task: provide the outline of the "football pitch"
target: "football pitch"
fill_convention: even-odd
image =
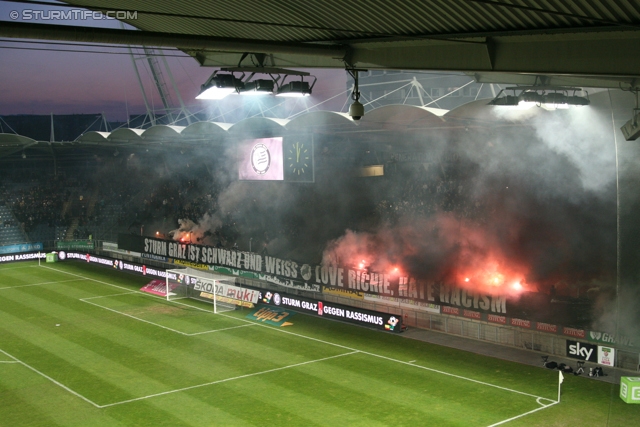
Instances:
[[[138,291],[149,279],[77,262],[50,264],[28,262],[0,265],[0,426],[249,426],[254,425],[311,426],[318,425],[349,426],[632,426],[640,417],[640,407],[623,403],[618,397],[620,387],[582,377],[565,376],[561,402],[557,402],[558,372],[485,357],[373,330],[299,314],[292,318],[293,326],[278,327],[247,319],[249,308],[215,315],[207,304],[186,300],[174,302]]]

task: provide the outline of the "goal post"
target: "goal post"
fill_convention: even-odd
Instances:
[[[244,289],[235,285],[235,278],[187,267],[178,269],[171,269],[166,271],[166,297],[169,302],[181,299],[193,299],[212,304],[214,313],[218,313],[233,310],[240,306],[253,306],[258,300],[258,291]]]

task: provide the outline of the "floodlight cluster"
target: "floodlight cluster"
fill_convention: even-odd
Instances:
[[[567,109],[571,107],[585,106],[591,104],[587,94],[585,91],[586,96],[575,95],[582,90],[580,88],[544,87],[525,87],[507,88],[513,94],[504,94],[504,89],[487,105],[511,107],[519,109],[527,109],[536,106],[549,110]],[[519,89],[520,93],[516,94]],[[572,91],[571,95],[568,94]]]
[[[311,95],[316,78],[312,76],[314,82],[304,81],[305,73],[298,73],[294,75],[301,77],[300,80],[286,82],[287,78],[291,75],[287,73],[276,74],[278,75],[269,74],[270,79],[253,79],[255,72],[245,79],[243,73],[237,77],[234,72],[216,72],[201,86],[201,90],[196,99],[220,100],[230,95],[241,95],[250,96],[273,95],[283,97],[302,97]]]

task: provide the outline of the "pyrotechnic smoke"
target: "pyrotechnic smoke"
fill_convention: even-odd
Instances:
[[[423,149],[431,156],[426,169],[398,165],[402,172],[386,179],[401,181],[377,194],[389,203],[395,218],[367,233],[350,231],[329,244],[324,255],[325,262],[345,261],[353,265],[365,259],[372,270],[398,265],[412,276],[428,280],[445,281],[485,292],[523,290],[548,292],[552,284],[561,293],[569,294],[574,283],[586,284],[597,279],[611,285],[615,271],[615,161],[612,138],[606,119],[584,109],[538,114],[528,111],[526,123],[470,134],[448,134],[446,148],[438,143],[426,145]]]
[[[173,236],[173,240],[186,241],[194,243],[204,243],[208,231],[210,232],[218,229],[223,224],[220,218],[207,212],[197,223],[189,219],[178,219],[179,226],[178,229],[172,230],[169,234]]]
[[[615,180],[615,157],[611,124],[610,119],[602,117],[595,109],[585,108],[575,108],[555,114],[540,115],[533,118],[533,124],[536,134],[545,145],[560,155],[565,157],[579,170],[579,177],[585,190],[599,192],[606,189]]]
[[[310,262],[322,261],[356,266],[364,261],[368,270],[386,272],[395,268],[417,279],[453,283],[486,293],[504,292],[513,290],[550,292],[552,285],[558,295],[575,296],[580,288],[583,296],[597,282],[602,293],[614,283],[616,246],[615,157],[609,118],[589,108],[550,112],[535,108],[525,113],[500,117],[492,124],[463,130],[369,134],[320,134],[315,137],[316,182],[309,184],[274,182],[238,182],[233,143],[220,161],[201,149],[190,163],[207,162],[212,184],[216,182],[215,209],[206,216],[181,222],[176,237],[187,231],[198,240],[208,234],[228,247],[237,242],[243,250],[268,250],[268,254]],[[358,167],[375,162],[385,165],[385,177],[359,178],[353,173]]]

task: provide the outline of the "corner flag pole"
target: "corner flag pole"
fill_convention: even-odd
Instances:
[[[560,372],[559,370],[559,375],[558,392],[558,403],[560,402],[561,390],[561,384],[563,383],[564,377],[561,370]]]

